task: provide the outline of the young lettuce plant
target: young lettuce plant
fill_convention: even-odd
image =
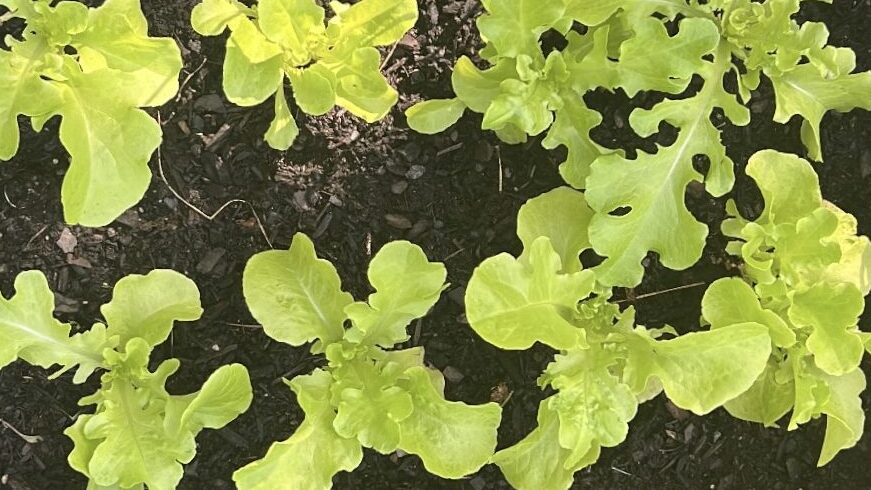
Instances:
[[[173,39],[148,37],[146,21],[138,0],[106,0],[100,8],[90,9],[78,2],[41,0],[0,0],[0,6],[9,10],[1,19],[20,18],[27,23],[20,39],[8,35],[5,40],[8,50],[0,49],[0,146],[0,160],[10,160],[19,148],[18,115],[30,116],[37,132],[54,116],[61,115],[60,140],[70,155],[70,166],[60,191],[67,223],[89,226],[105,226],[142,198],[151,180],[148,161],[163,139],[159,124],[140,108],[160,106],[176,94],[182,62],[179,49]]]
[[[595,214],[590,224],[590,241],[597,254],[607,259],[597,268],[597,280],[605,285],[637,286],[643,274],[642,259],[653,250],[665,266],[677,270],[688,268],[700,258],[708,229],[687,210],[684,195],[691,181],[704,182],[707,192],[719,197],[731,190],[734,180],[733,165],[720,141],[720,114],[737,126],[749,124],[751,95],[764,75],[773,85],[776,98],[775,122],[785,123],[798,114],[803,120],[801,137],[812,159],[822,160],[818,125],[828,110],[845,112],[857,107],[871,109],[871,72],[855,73],[855,55],[850,49],[827,46],[828,30],[822,23],[792,21],[803,0],[636,1],[632,0],[484,0],[485,14],[478,19],[479,30],[487,45],[480,53],[489,66],[482,71],[467,57],[460,58],[451,77],[456,99],[425,101],[407,110],[409,125],[422,133],[440,132],[458,120],[466,109],[483,114],[482,128],[494,130],[502,140],[512,144],[546,132],[542,145],[548,149],[565,146],[569,154],[559,171],[570,186],[587,190],[586,197]],[[678,130],[676,140],[652,153],[640,151],[631,159],[619,149],[604,148],[590,138],[590,130],[600,124],[602,115],[586,106],[583,95],[597,88],[622,90],[632,98],[642,91],[663,93],[666,98],[649,109],[637,108],[628,119],[631,127],[641,137],[652,136],[666,122]],[[549,30],[565,35],[567,47],[544,54],[539,37]],[[705,176],[692,166],[698,156],[710,162]],[[585,26],[583,34],[571,28],[578,24]],[[735,85],[737,94],[725,89]],[[629,210],[618,216],[614,211]]]
[[[446,271],[442,264],[429,262],[421,248],[408,242],[393,242],[380,249],[370,264],[368,276],[376,292],[365,302],[354,302],[350,294],[343,292],[335,268],[327,261],[317,258],[312,242],[304,234],[296,234],[289,251],[269,251],[255,255],[246,266],[243,277],[244,295],[253,315],[271,338],[297,347],[313,340],[311,352],[326,355],[327,365],[288,381],[306,415],[304,421],[289,439],[272,445],[265,457],[237,471],[233,478],[241,490],[282,488],[309,489],[331,489],[333,476],[340,471],[351,471],[361,463],[363,446],[385,454],[398,450],[419,456],[428,471],[446,478],[461,478],[487,463],[494,450],[502,408],[493,403],[476,406],[447,401],[443,395],[444,379],[440,372],[423,365],[423,347],[389,350],[408,339],[406,328],[410,321],[425,315],[436,302],[445,286]]]
[[[289,109],[284,92],[285,76],[290,82],[297,106],[309,115],[323,115],[337,105],[370,123],[382,119],[398,100],[398,95],[381,73],[381,56],[376,47],[397,43],[419,18],[415,0],[363,0],[351,5],[335,1],[329,3],[335,14],[325,25],[325,11],[313,0],[259,0],[256,6],[248,7],[236,0],[205,0],[194,8],[191,21],[194,29],[202,35],[211,36],[219,35],[229,27],[231,33],[227,41],[223,75],[224,90],[230,102],[242,106],[255,106],[275,95],[275,116],[265,136],[266,142],[275,149],[287,150],[300,132]]]
[[[180,368],[178,359],[163,360],[153,372],[147,368],[152,349],[167,339],[175,321],[194,321],[202,313],[197,286],[181,274],[168,270],[155,270],[144,276],[134,275],[123,278],[115,286],[112,300],[100,309],[107,323],[97,323],[90,330],[70,336],[71,326],[53,319],[54,297],[43,274],[37,271],[23,272],[15,281],[16,294],[8,300],[0,297],[0,369],[18,359],[40,367],[62,366],[50,378],[56,378],[67,371],[75,370],[74,383],[82,383],[97,370],[103,371],[100,388],[93,394],[82,399],[80,405],[96,405],[94,413],[79,416],[65,432],[75,445],[68,459],[72,468],[89,478],[88,488],[137,489],[170,490],[175,488],[183,476],[182,464],[192,461],[196,450],[195,437],[204,428],[221,428],[247,409],[253,399],[247,369],[239,364],[223,366],[213,373],[198,392],[186,395],[170,395],[165,388],[166,380]]]
[[[598,283],[596,271],[584,270],[578,255],[590,247],[586,226],[593,214],[580,192],[564,186],[530,200],[522,207],[518,219],[518,234],[525,248],[519,258],[504,253],[485,260],[473,273],[466,292],[467,317],[472,328],[487,341],[503,349],[524,350],[538,341],[559,351],[539,379],[539,385],[557,390],[539,404],[538,426],[516,445],[498,451],[492,459],[513,486],[523,490],[562,490],[571,487],[574,473],[598,460],[601,448],[616,446],[625,439],[638,405],[664,391],[675,405],[698,414],[707,413],[746,391],[763,371],[772,349],[767,327],[752,319],[704,332],[693,332],[664,341],[663,336],[677,333],[670,327],[651,329],[636,325],[632,307],[622,311],[610,301],[611,289]]]
[[[708,288],[703,299],[703,316],[712,326],[712,330],[752,321],[768,327],[774,349],[765,369],[748,392],[726,403],[725,408],[735,417],[772,426],[792,409],[789,430],[821,415],[827,416],[827,429],[818,465],[827,464],[840,450],[854,446],[862,435],[865,417],[859,396],[866,386],[865,376],[859,366],[866,347],[871,347],[871,334],[859,331],[857,324],[864,307],[864,298],[871,289],[871,244],[866,236],[857,236],[856,218],[822,199],[817,177],[810,164],[798,157],[768,150],[752,156],[746,171],[757,183],[765,200],[765,208],[755,221],[741,218],[733,201],[728,204],[732,218],[723,223],[724,234],[739,239],[730,243],[728,251],[743,259],[743,278],[719,279]]]

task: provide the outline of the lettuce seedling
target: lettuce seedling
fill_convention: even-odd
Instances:
[[[764,370],[772,348],[766,326],[753,319],[731,323],[727,328],[690,333],[664,341],[663,336],[677,333],[670,327],[651,329],[636,325],[632,307],[622,311],[611,300],[612,290],[598,283],[597,271],[584,270],[578,255],[590,247],[586,224],[594,215],[580,192],[564,186],[530,200],[522,207],[518,220],[518,234],[525,248],[518,259],[506,253],[487,259],[474,271],[465,295],[468,323],[483,339],[503,349],[524,350],[539,342],[559,351],[539,379],[539,386],[557,391],[539,404],[538,426],[517,444],[497,452],[492,459],[515,488],[526,490],[561,490],[571,487],[574,473],[598,460],[601,448],[616,446],[626,438],[630,421],[634,418],[638,405],[664,391],[673,404],[697,414],[705,414],[745,392]]]
[[[343,292],[337,272],[328,261],[317,258],[312,242],[304,234],[296,234],[288,251],[269,251],[252,256],[245,269],[243,279],[244,294],[250,310],[271,338],[297,347],[313,340],[312,353],[325,354],[327,365],[288,382],[305,413],[305,419],[289,439],[272,444],[265,457],[238,470],[233,477],[240,489],[329,489],[336,472],[353,470],[361,463],[363,446],[385,454],[399,450],[419,456],[428,471],[446,478],[461,478],[486,464],[494,451],[502,407],[493,403],[475,406],[444,400],[444,378],[440,372],[423,365],[423,347],[390,350],[408,339],[406,328],[410,321],[424,316],[436,302],[445,286],[446,271],[442,264],[429,262],[422,249],[406,241],[386,244],[372,259],[367,276],[375,290],[366,302],[354,302],[350,294]]]
[[[134,275],[123,278],[115,286],[112,300],[100,309],[107,323],[97,323],[90,330],[70,336],[71,326],[53,319],[54,297],[43,274],[37,271],[23,272],[15,281],[16,294],[8,300],[0,296],[0,369],[18,359],[40,367],[62,366],[50,378],[56,378],[65,372],[75,370],[74,383],[82,383],[97,370],[103,371],[100,389],[78,402],[83,406],[96,405],[94,413],[79,416],[65,432],[75,445],[68,459],[72,468],[88,477],[90,488],[136,489],[167,490],[175,488],[183,476],[183,464],[190,462],[196,453],[195,437],[204,428],[221,428],[247,409],[253,398],[247,368],[238,364],[223,366],[213,373],[198,392],[186,395],[170,395],[165,388],[166,380],[180,368],[178,359],[164,360],[153,372],[148,369],[151,350],[168,338],[175,321],[193,321],[201,316],[199,293],[195,284],[181,274],[168,270],[155,270],[144,276]]]
[[[857,107],[871,109],[871,72],[855,73],[855,55],[850,49],[827,46],[828,31],[823,23],[805,22],[799,26],[792,18],[803,0],[716,0],[704,1],[668,0],[652,2],[629,0],[483,0],[486,13],[478,19],[478,28],[487,45],[480,53],[489,66],[479,70],[467,56],[458,60],[452,77],[455,99],[425,101],[407,110],[409,125],[420,132],[435,133],[455,123],[466,109],[483,114],[482,128],[494,130],[504,142],[515,143],[545,132],[544,148],[566,147],[568,157],[559,170],[569,186],[587,190],[586,197],[595,214],[590,224],[590,242],[597,253],[607,259],[597,268],[597,279],[604,284],[631,287],[640,283],[643,273],[642,260],[650,251],[657,252],[662,263],[672,269],[685,269],[700,259],[708,229],[694,218],[685,205],[686,188],[692,181],[703,182],[710,195],[722,196],[734,186],[733,162],[727,156],[719,134],[723,117],[738,126],[749,124],[751,94],[764,76],[770,80],[776,96],[775,122],[786,123],[795,115],[803,119],[801,137],[812,159],[822,160],[818,125],[828,110],[845,112]],[[664,94],[665,98],[650,108],[634,109],[628,123],[641,138],[655,135],[666,122],[678,130],[676,139],[653,153],[639,152],[632,159],[619,149],[606,148],[591,139],[589,131],[600,124],[602,115],[586,106],[583,95],[597,88],[623,91],[632,98],[642,91]],[[567,47],[544,54],[539,38],[546,30],[564,34]],[[704,157],[710,165],[704,176],[692,166],[696,157]],[[577,24],[585,27],[583,31],[571,29]]]
[[[159,124],[140,108],[158,106],[168,101],[178,90],[178,78],[182,65],[180,51],[173,39],[148,37],[146,21],[138,0],[106,0],[100,8],[90,9],[78,2],[41,0],[0,0],[0,6],[10,10],[2,18],[21,18],[27,23],[20,39],[9,35],[5,40],[8,50],[0,50],[0,147],[0,160],[10,160],[19,148],[18,115],[30,116],[37,132],[54,116],[61,115],[60,140],[70,155],[70,166],[60,191],[67,223],[89,226],[105,226],[142,199],[151,179],[148,161],[163,139]]]
[[[397,43],[419,18],[415,0],[362,0],[352,5],[334,1],[329,3],[335,14],[325,25],[325,11],[313,0],[261,0],[253,7],[248,7],[236,0],[205,0],[193,9],[192,24],[196,31],[205,36],[219,35],[229,27],[231,33],[227,41],[223,73],[224,92],[232,103],[242,106],[255,106],[275,95],[275,116],[265,136],[266,142],[275,149],[286,150],[291,146],[299,131],[289,108],[284,91],[285,76],[289,80],[297,106],[309,115],[323,115],[337,105],[370,123],[382,119],[398,99],[398,95],[381,73],[381,56],[376,47]]]
[[[736,417],[772,426],[792,409],[789,430],[821,415],[827,416],[827,429],[818,465],[827,464],[840,450],[854,446],[862,435],[865,419],[859,396],[866,386],[865,376],[859,366],[866,346],[871,346],[871,334],[859,331],[857,324],[864,307],[864,298],[871,289],[871,243],[866,236],[857,236],[857,224],[854,217],[822,199],[817,176],[809,163],[795,156],[766,150],[752,156],[746,171],[761,189],[766,204],[762,214],[752,222],[738,215],[735,203],[730,201],[729,210],[733,217],[722,224],[724,233],[737,239],[729,244],[728,251],[743,259],[742,278],[721,279],[710,286],[703,299],[703,316],[711,325],[712,331],[750,321],[767,326],[773,343],[773,350],[765,370],[746,393],[726,403],[725,408]]]

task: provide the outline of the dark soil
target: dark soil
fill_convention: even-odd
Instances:
[[[59,194],[67,157],[57,138],[56,123],[37,135],[25,123],[19,156],[0,167],[0,289],[8,297],[15,275],[30,268],[45,271],[58,298],[58,317],[85,328],[100,319],[99,306],[110,298],[111,286],[123,275],[170,267],[191,276],[201,289],[205,312],[201,321],[177,326],[171,340],[156,350],[153,361],[177,356],[183,365],[169,385],[174,393],[194,391],[217,366],[236,361],[249,366],[256,396],[250,410],[223,430],[202,433],[196,460],[188,466],[181,488],[230,489],[232,470],[263,456],[269,444],[292,434],[303,415],[281,378],[310,371],[319,361],[304,350],[273,342],[253,325],[241,295],[241,272],[248,257],[269,247],[252,214],[252,206],[275,248],[285,248],[297,230],[313,235],[321,255],[335,262],[346,288],[360,298],[369,292],[364,273],[372,252],[392,239],[409,239],[424,247],[431,259],[446,261],[452,286],[428,317],[413,326],[413,342],[426,347],[427,361],[440,370],[450,366],[465,376],[447,387],[447,397],[472,403],[486,402],[500,386],[514,392],[504,410],[499,447],[513,444],[533,428],[540,393],[534,381],[554,353],[545,348],[505,353],[481,341],[463,321],[462,288],[481,259],[504,251],[519,252],[514,230],[517,209],[526,199],[561,184],[555,169],[561,155],[541,150],[538,139],[517,147],[504,146],[480,128],[480,117],[468,116],[444,135],[422,136],[408,130],[401,111],[417,100],[449,95],[449,68],[460,55],[474,55],[480,43],[473,22],[481,8],[476,0],[424,0],[414,35],[399,45],[385,68],[402,95],[399,107],[380,124],[368,125],[339,111],[320,118],[298,117],[304,131],[291,152],[271,151],[261,140],[271,118],[271,104],[242,110],[225,101],[221,88],[222,38],[200,38],[187,25],[194,0],[142,1],[154,34],[174,37],[183,48],[189,80],[178,99],[159,110],[165,137],[160,159],[170,185],[208,214],[235,198],[251,204],[233,204],[213,220],[205,220],[178,201],[159,177],[157,158],[151,162],[155,177],[144,200],[111,226],[99,229],[71,228],[79,243],[74,252],[66,255],[55,243],[64,229]],[[792,432],[737,421],[720,409],[703,418],[676,409],[661,397],[641,406],[626,443],[605,451],[597,464],[577,474],[574,488],[871,489],[871,436],[822,469],[814,468],[825,427],[821,419]],[[45,371],[19,362],[0,371],[0,419],[24,433],[41,436],[42,442],[30,444],[0,424],[0,489],[83,489],[84,479],[68,467],[66,457],[72,446],[61,432],[82,409],[75,402],[96,387],[96,376],[84,386],[73,386],[69,375],[50,382]],[[823,123],[825,164],[818,165],[825,197],[858,217],[862,234],[871,234],[871,113],[828,114]],[[416,457],[384,456],[368,451],[360,469],[336,476],[335,487],[352,489],[509,488],[492,465],[466,480],[451,482],[428,475]],[[754,121],[748,128],[725,127],[724,137],[740,178],[732,195],[748,213],[760,209],[759,195],[743,173],[743,164],[754,151],[768,147],[801,153],[797,120],[787,125],[772,124],[773,94],[765,85],[753,105]],[[690,207],[712,230],[703,260],[685,272],[666,271],[652,256],[644,283],[633,291],[618,291],[618,300],[735,274],[718,230],[726,200],[689,192]],[[855,49],[860,70],[871,69],[871,1],[835,0],[834,6],[815,2],[803,9],[804,18],[826,21],[832,32],[831,43]],[[653,327],[668,323],[685,332],[697,329],[703,286],[632,301],[640,322]],[[604,111],[606,124],[594,134],[604,144],[639,144],[622,126],[632,107],[619,95],[593,94],[589,102]]]

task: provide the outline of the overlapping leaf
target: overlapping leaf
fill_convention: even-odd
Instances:
[[[313,0],[260,0],[255,8],[247,7],[236,0],[205,0],[194,8],[191,21],[194,29],[202,35],[213,36],[230,29],[224,66],[224,89],[230,101],[242,106],[255,106],[276,94],[274,119],[264,137],[272,148],[283,150],[290,148],[299,132],[284,95],[284,81],[289,80],[297,105],[303,112],[314,115],[324,114],[337,105],[369,122],[383,119],[398,99],[398,95],[381,73],[381,56],[376,47],[397,42],[416,22],[418,13],[415,0],[364,0],[351,5],[335,2],[330,3],[336,14],[325,24],[326,12]]]
[[[361,462],[363,446],[386,454],[399,450],[419,456],[428,470],[445,478],[461,478],[485,465],[494,451],[501,408],[493,403],[477,406],[444,400],[444,380],[440,373],[424,366],[422,347],[385,351],[408,339],[406,328],[413,319],[423,317],[438,299],[445,286],[446,271],[442,264],[430,262],[420,247],[404,241],[388,243],[372,258],[367,275],[375,291],[366,302],[355,302],[342,290],[334,267],[316,256],[312,242],[302,234],[295,235],[290,251],[269,251],[250,258],[243,279],[247,303],[270,337],[297,345],[317,338],[313,351],[326,353],[328,368],[295,378],[290,384],[307,415],[304,422],[288,440],[273,445],[263,459],[254,462],[233,474],[240,489],[263,489],[290,484],[295,488],[312,489],[330,488],[332,477],[340,471],[351,471]]]
[[[139,108],[162,105],[178,91],[178,75],[182,66],[180,52],[173,39],[150,37],[138,0],[108,0],[101,6],[92,10],[77,2],[62,2],[53,7],[43,2],[22,1],[15,5],[14,15],[23,18],[27,24],[22,41],[12,40],[9,51],[0,51],[0,80],[6,80],[0,101],[0,160],[15,156],[19,140],[16,115],[32,116],[34,128],[39,129],[54,115],[62,116],[60,139],[70,153],[71,164],[62,189],[65,219],[69,223],[96,226],[106,225],[142,198],[152,178],[147,163],[161,141],[160,125]],[[73,48],[75,55],[66,54],[65,47]]]

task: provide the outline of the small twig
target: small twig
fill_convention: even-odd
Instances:
[[[436,155],[436,157],[440,157],[444,155],[452,152],[458,150],[464,146],[464,142],[458,142],[458,143],[438,151]]]
[[[32,243],[41,235],[47,230],[48,226],[49,225],[45,225],[35,234],[34,234],[26,244],[23,249],[23,250],[27,250]]]
[[[612,465],[611,468],[612,470],[617,472],[626,476],[634,477],[635,475],[632,474],[626,471],[616,467]]]
[[[230,326],[248,329],[263,329],[262,325],[256,324],[248,324],[232,323],[224,322],[225,325]]]
[[[503,191],[503,171],[501,153],[500,147],[496,145],[496,151],[498,162],[498,192],[501,194]]]
[[[393,45],[385,58],[379,68],[379,71],[382,71],[385,67],[395,52],[400,41],[396,41]]]
[[[228,201],[212,214],[208,214],[198,208],[183,197],[172,187],[166,178],[162,163],[161,145],[157,147],[157,159],[160,176],[162,180],[174,196],[189,208],[208,221],[213,221],[226,209],[232,204],[243,203],[249,207],[257,223],[261,233],[270,248],[275,248],[268,236],[260,218],[255,209],[249,202],[241,199],[235,199]],[[158,112],[158,122],[162,125],[160,114]]]
[[[443,259],[442,258],[442,262],[445,262],[457,256],[462,253],[466,250],[463,246],[462,248],[460,248],[454,252],[453,252]]]
[[[2,419],[0,419],[0,425],[10,430],[17,435],[26,442],[30,444],[35,444],[43,441],[42,437],[38,435],[28,435],[21,432],[14,427],[14,426]]]
[[[6,201],[12,208],[17,209],[18,209],[18,206],[17,206],[13,203],[9,197],[5,187],[4,188],[3,193]]]
[[[659,291],[648,293],[643,294],[632,298],[628,298],[616,301],[616,303],[621,303],[633,301],[676,291],[693,288],[705,285],[705,282],[691,283],[693,284],[684,285]]]
[[[183,95],[183,90],[196,74],[205,66],[208,61],[208,57],[204,57],[204,58],[201,64],[183,80],[179,87],[178,94],[175,100],[177,103]]]

